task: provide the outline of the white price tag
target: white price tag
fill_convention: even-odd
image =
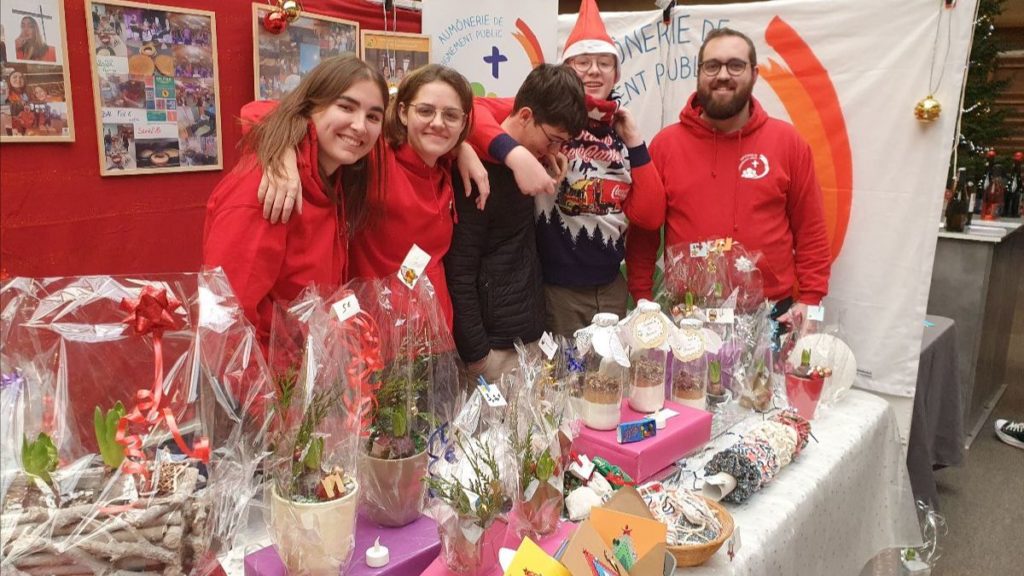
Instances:
[[[348,319],[359,313],[361,309],[358,300],[354,294],[350,294],[339,301],[332,306],[333,310],[338,317],[339,321],[344,322]]]
[[[500,390],[493,384],[488,383],[484,377],[480,376],[477,383],[477,387],[483,399],[490,407],[497,408],[507,406],[507,403]]]
[[[430,260],[430,255],[415,244],[413,244],[409,252],[405,258],[397,274],[400,280],[411,289],[415,287],[416,283],[423,273]]]
[[[697,242],[690,244],[690,256],[696,258],[706,258],[708,254],[709,247],[707,242]]]
[[[538,344],[542,351],[550,361],[554,356],[557,351],[557,345],[549,332],[545,331],[541,337]]]
[[[739,551],[741,547],[740,526],[735,526],[733,534],[729,542],[728,550],[728,554],[731,562]]]
[[[730,308],[710,308],[705,310],[705,314],[708,322],[716,324],[733,324],[735,320],[734,309]]]
[[[815,321],[824,322],[825,310],[824,306],[818,305],[809,305],[807,308],[807,320]]]

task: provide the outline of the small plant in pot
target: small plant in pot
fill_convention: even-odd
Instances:
[[[370,519],[384,526],[399,527],[411,523],[422,514],[425,496],[424,478],[427,470],[426,443],[433,425],[428,399],[432,373],[433,359],[422,346],[413,353],[401,355],[387,367],[375,374],[377,390],[374,404],[370,412],[368,433],[360,451],[360,469],[363,492],[363,510]]]

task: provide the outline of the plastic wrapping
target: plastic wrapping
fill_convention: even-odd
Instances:
[[[273,455],[269,468],[271,475],[268,528],[280,556],[291,574],[334,574],[348,566],[355,543],[356,515],[361,488],[356,473],[359,432],[368,413],[372,387],[367,373],[380,365],[377,330],[372,318],[361,311],[347,316],[334,307],[335,298],[324,296],[311,286],[285,308],[277,306],[272,324],[270,354],[275,386],[271,436]]]
[[[484,401],[484,397],[478,389],[462,407],[451,424],[442,425],[432,436],[428,449],[429,464],[427,481],[429,496],[426,514],[437,522],[443,558],[448,569],[459,575],[485,574],[496,564],[498,551],[504,538],[513,497],[517,490],[516,457],[512,450],[508,426],[503,417],[508,405],[490,406]]]
[[[630,365],[629,359],[619,336],[617,326],[619,319],[617,315],[608,313],[599,313],[594,316],[593,324],[575,332],[576,346],[584,366],[583,383],[583,404],[582,417],[585,425],[596,430],[612,430],[619,424],[621,403]]]
[[[836,314],[821,321],[807,321],[803,332],[795,334],[785,364],[787,397],[791,405],[802,405],[813,417],[835,405],[853,385],[857,371],[856,360],[850,348],[842,339],[842,324],[840,315]],[[800,368],[805,351],[808,355],[808,367]]]
[[[208,574],[219,568],[217,557],[229,549],[260,483],[259,467],[267,455],[265,401],[271,389],[270,376],[251,327],[247,324],[221,270],[193,274],[15,279],[2,286],[3,346],[0,354],[3,473],[2,488],[2,573],[53,574],[137,573],[142,574]]]
[[[565,457],[579,428],[572,403],[568,402],[573,389],[547,374],[550,369],[539,355],[532,354],[518,340],[516,346],[519,356],[519,368],[509,389],[508,425],[513,451],[516,457],[518,479],[510,525],[518,536],[531,538],[536,541],[557,530],[563,508]],[[558,354],[555,348],[552,359]]]
[[[661,410],[664,405],[665,395],[666,371],[671,351],[670,347],[675,331],[672,321],[662,313],[660,306],[654,302],[641,299],[632,313],[621,322],[620,329],[623,343],[628,347],[630,356],[629,388],[628,397],[630,406],[638,412],[651,413]]]
[[[375,392],[369,419],[363,434],[360,452],[360,474],[363,512],[372,520],[384,526],[397,527],[411,523],[421,515],[425,504],[425,487],[423,480],[427,471],[427,441],[436,428],[451,417],[451,408],[460,385],[454,343],[447,327],[434,290],[427,277],[422,276],[411,289],[394,275],[383,278],[352,281],[348,286],[363,308],[379,328],[383,362],[372,374]]]
[[[774,388],[772,375],[771,332],[770,310],[768,304],[763,301],[760,307],[748,314],[737,316],[734,332],[739,351],[738,358],[732,365],[732,374],[731,379],[741,407],[765,413],[774,406]]]

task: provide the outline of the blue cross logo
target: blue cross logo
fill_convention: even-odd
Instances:
[[[499,49],[495,46],[492,46],[492,50],[491,55],[483,57],[483,60],[487,63],[491,65],[492,71],[491,70],[492,75],[495,79],[499,78],[499,64],[508,61],[508,57],[500,53]]]

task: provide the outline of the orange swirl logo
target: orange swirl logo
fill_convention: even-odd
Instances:
[[[823,193],[824,209],[830,242],[832,259],[836,258],[841,251],[848,226],[852,202],[852,189],[853,173],[851,148],[843,114],[836,91],[827,71],[804,40],[791,26],[776,15],[769,24],[765,32],[766,41],[784,61],[785,66],[769,58],[767,64],[760,65],[760,75],[778,96],[789,115],[795,128],[808,143],[813,152],[815,170]]]

